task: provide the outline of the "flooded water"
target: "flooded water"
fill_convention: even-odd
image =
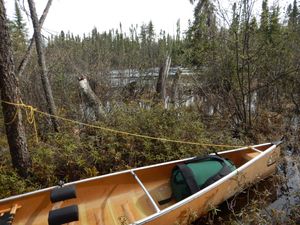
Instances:
[[[295,205],[300,204],[300,156],[293,151],[287,149],[284,153],[285,155],[283,163],[279,165],[278,170],[279,175],[283,176],[283,181],[280,185],[277,192],[277,199],[269,205],[268,209],[279,210],[283,212],[288,216]]]

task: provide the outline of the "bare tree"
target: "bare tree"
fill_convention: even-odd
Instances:
[[[105,113],[102,105],[100,100],[96,95],[92,89],[86,77],[84,76],[83,76],[78,78],[79,82],[79,86],[81,91],[82,100],[83,102],[82,107],[84,118],[84,119],[88,121],[92,117],[93,119],[100,120],[104,118],[105,117]]]
[[[165,102],[167,96],[166,95],[166,82],[170,67],[171,63],[171,57],[167,55],[166,60],[162,66],[161,67],[159,73],[156,89],[156,91],[158,95],[163,102]]]
[[[22,76],[23,73],[29,60],[32,53],[32,52],[34,45],[34,33],[33,36],[30,40],[30,43],[19,66],[18,67],[17,73],[18,77]],[[39,21],[39,31],[40,31],[43,24],[45,20],[49,10],[52,3],[52,0],[48,0],[47,4]]]
[[[40,30],[40,27],[36,11],[35,4],[33,0],[28,0],[28,3],[30,11],[32,21],[34,30],[34,35],[35,39],[36,49],[38,57],[38,62],[41,69],[41,78],[47,104],[49,114],[56,115],[56,108],[55,103],[53,97],[51,86],[49,81],[48,74],[45,57],[42,44],[42,38]],[[51,118],[52,124],[55,131],[58,132],[59,128],[56,118],[52,117]]]
[[[26,177],[28,174],[28,169],[30,168],[31,164],[30,156],[28,150],[26,138],[25,131],[22,121],[22,115],[20,110],[18,110],[18,106],[12,105],[5,102],[17,103],[20,102],[20,92],[18,82],[14,72],[14,62],[12,52],[12,47],[9,32],[8,26],[8,22],[6,17],[4,5],[3,0],[0,0],[0,69],[0,85],[2,104],[2,109],[4,117],[5,127],[13,165],[21,176]]]
[[[172,102],[175,108],[178,104],[178,84],[179,84],[182,72],[180,68],[178,68],[175,74],[172,85],[171,90],[171,104]]]

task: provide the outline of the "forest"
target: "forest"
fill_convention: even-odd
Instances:
[[[260,6],[255,0],[235,0],[229,12],[222,8],[219,1],[205,0],[189,0],[194,6],[194,15],[187,30],[183,31],[178,20],[175,34],[171,35],[162,30],[158,31],[152,22],[131,26],[128,30],[120,24],[118,29],[100,32],[95,28],[83,36],[63,31],[58,35],[43,36],[43,23],[53,0],[48,0],[48,4],[41,18],[37,17],[32,0],[28,1],[35,36],[29,37],[28,24],[24,20],[22,1],[16,0],[14,18],[9,20],[5,15],[5,3],[0,0],[0,37],[1,41],[0,76],[1,103],[0,124],[0,198],[6,197],[55,185],[62,181],[67,182],[109,173],[216,151],[218,145],[233,146],[248,145],[277,140],[284,136],[285,140],[282,149],[282,161],[278,167],[278,172],[265,184],[274,186],[275,193],[286,196],[286,205],[275,208],[269,207],[275,198],[268,190],[254,192],[258,196],[237,210],[231,209],[224,218],[215,210],[202,220],[193,224],[298,224],[300,220],[300,180],[287,174],[299,172],[300,153],[299,149],[300,123],[300,8],[298,0],[289,1],[285,6],[263,0]],[[177,140],[188,143],[167,142],[163,139]],[[191,145],[187,142],[200,143],[204,145]],[[289,186],[294,179],[296,184]],[[255,7],[260,9],[258,14]]]

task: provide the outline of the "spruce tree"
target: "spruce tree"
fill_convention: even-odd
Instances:
[[[27,48],[27,33],[26,24],[24,21],[18,2],[15,0],[15,12],[14,17],[12,22],[11,20],[11,27],[10,25],[11,31],[12,43],[14,56],[16,64],[18,65],[23,55]]]
[[[16,27],[17,31],[18,31],[21,33],[19,34],[23,36],[23,39],[26,39],[27,38],[27,34],[26,23],[24,21],[19,5],[17,1],[18,0],[15,0],[15,15],[14,20]]]
[[[268,41],[270,37],[269,29],[270,25],[269,10],[268,4],[268,0],[263,0],[262,5],[262,10],[260,18],[260,30],[263,37],[265,41]]]
[[[297,2],[298,1],[294,0],[293,5],[292,7],[290,4],[289,9],[288,15],[289,17],[289,25],[295,27],[299,22],[299,9],[297,3]]]

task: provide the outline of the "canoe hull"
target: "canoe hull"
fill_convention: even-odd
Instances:
[[[279,147],[274,147],[271,151],[267,152],[264,156],[249,162],[241,167],[228,178],[223,179],[195,194],[195,196],[191,196],[187,201],[183,202],[176,207],[176,209],[170,209],[157,215],[152,218],[137,224],[157,225],[158,224],[187,224],[205,214],[209,211],[213,209],[226,200],[242,191],[246,188],[263,179],[273,174],[276,170],[276,163],[280,156],[280,151]]]
[[[164,205],[157,204],[160,200],[168,198],[171,194],[171,190],[169,182],[173,166],[190,159],[180,160],[144,167],[115,173],[87,179],[70,183],[67,185],[75,185],[77,192],[76,198],[56,203],[50,203],[50,194],[54,187],[22,195],[0,200],[0,212],[8,208],[15,206],[22,206],[17,211],[13,225],[39,225],[48,224],[48,215],[51,210],[64,207],[71,205],[78,205],[79,213],[79,221],[68,223],[74,225],[84,225],[95,224],[100,225],[141,224],[186,224],[196,219],[229,198],[256,182],[274,173],[276,169],[276,163],[279,159],[280,149],[275,145],[268,143],[266,144],[221,152],[218,153],[234,162],[238,169],[229,174],[218,181],[193,195],[179,202],[172,201]]]

